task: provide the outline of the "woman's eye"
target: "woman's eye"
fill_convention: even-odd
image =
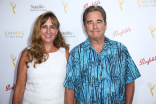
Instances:
[[[42,25],[42,28],[46,28],[45,24],[43,27]]]

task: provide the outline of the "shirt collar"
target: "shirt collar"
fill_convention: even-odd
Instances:
[[[111,47],[111,40],[105,36],[104,35],[105,41],[102,51],[104,50],[105,52],[107,50],[110,45]],[[92,47],[91,44],[89,40],[89,38],[86,38],[88,39],[84,42],[84,46],[86,51],[90,48]]]

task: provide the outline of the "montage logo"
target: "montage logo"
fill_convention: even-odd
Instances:
[[[47,11],[47,10],[43,5],[39,5],[35,6],[34,5],[30,5],[31,8],[30,11]]]
[[[151,34],[154,40],[154,36],[153,33],[155,32],[156,28],[155,26],[153,30],[153,26],[151,25],[149,25],[148,28],[149,30],[150,28]]]
[[[123,4],[124,0],[117,0],[118,4],[119,3],[121,11],[122,11],[123,8],[120,6]]]
[[[62,1],[61,3],[64,7],[65,14],[67,12],[66,7],[68,6],[68,2]]]
[[[16,8],[16,4],[14,5],[13,1],[12,3],[11,1],[10,6],[12,6],[12,9],[15,16],[15,10],[14,9]]]
[[[120,37],[124,34],[128,32],[132,31],[129,27],[127,28],[121,30],[123,31],[119,32],[117,31],[119,30],[114,31],[113,33],[113,37],[120,36]]]
[[[71,33],[73,32],[68,31],[66,32],[61,32],[64,38],[74,38],[75,36]]]
[[[15,83],[11,88],[10,84],[6,86],[6,90],[4,91],[13,90],[15,89]]]
[[[155,88],[155,84],[154,83],[152,88],[152,83],[150,82],[148,82],[147,85],[150,89],[150,91],[153,97],[154,93],[151,91]]]
[[[99,0],[97,2],[96,0],[94,4],[92,1],[92,5],[89,6],[87,2],[83,7],[83,11],[84,10],[89,7],[95,5],[95,6],[101,4]]]
[[[11,53],[10,57],[12,60],[12,62],[15,68],[15,65],[16,55],[14,59],[14,55],[12,54]]]
[[[24,34],[24,31],[15,31],[17,32],[13,31],[5,31],[5,34],[6,38],[23,38]]]
[[[156,0],[138,0],[137,3],[139,7],[155,7],[156,5]]]
[[[140,65],[145,65],[145,64],[149,65],[151,62],[156,61],[156,56],[152,56],[154,57],[147,59],[149,60],[145,60],[145,58],[144,58],[140,60],[140,64],[138,65],[142,66]]]

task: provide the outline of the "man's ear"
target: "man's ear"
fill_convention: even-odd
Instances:
[[[82,25],[84,26],[85,33],[86,31],[86,25]]]
[[[107,22],[105,22],[105,30],[107,30]]]
[[[107,26],[107,22],[105,22],[105,26]]]

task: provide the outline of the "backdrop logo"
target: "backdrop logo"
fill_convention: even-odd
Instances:
[[[145,64],[149,65],[150,62],[155,61],[156,61],[156,56],[151,57],[153,58],[149,58],[149,60],[145,60],[145,58],[141,59],[140,61],[140,65],[144,65]]]
[[[23,38],[24,34],[24,31],[5,31],[5,34],[6,38]]]
[[[94,4],[92,1],[92,5],[89,6],[91,6],[101,4],[99,0],[97,2],[96,0]],[[82,10],[84,10],[89,7],[88,3],[86,3],[83,7],[84,9]]]
[[[10,5],[11,7],[12,5],[12,9],[15,16],[15,12],[14,10],[16,7],[16,3],[15,6],[13,2],[11,2]]]
[[[12,90],[10,89],[14,90],[15,88],[15,83],[11,88],[10,84],[6,86],[6,90],[4,91]]]
[[[66,32],[61,32],[64,38],[74,38],[75,37],[72,32],[68,31]]]
[[[61,3],[64,7],[65,14],[67,12],[66,9],[66,8],[68,4],[68,2],[62,1]]]
[[[12,60],[12,62],[15,68],[15,63],[14,63],[16,59],[16,56],[15,59],[13,54],[11,54],[10,57]]]
[[[149,30],[150,28],[151,34],[154,40],[154,37],[153,32],[154,32],[156,28],[155,26],[153,30],[153,26],[151,25],[149,25],[148,28]]]
[[[113,32],[113,37],[117,36],[121,36],[120,37],[124,34],[131,31],[132,30],[128,27],[129,28],[124,29],[123,28],[121,32],[117,32],[119,31],[117,30]]]
[[[155,87],[155,83],[152,88],[152,83],[150,82],[148,82],[147,85],[150,89],[150,91],[153,97],[154,93],[152,91]]]
[[[118,3],[119,1],[120,8],[122,12],[123,7],[122,9],[121,5],[123,4],[124,0],[117,0]]]
[[[156,6],[156,0],[138,0],[137,3],[139,6],[140,7],[150,7],[148,6],[152,7]]]
[[[38,6],[31,5],[31,7],[30,11],[47,11],[47,9],[44,9],[46,8],[42,5],[36,5]]]

